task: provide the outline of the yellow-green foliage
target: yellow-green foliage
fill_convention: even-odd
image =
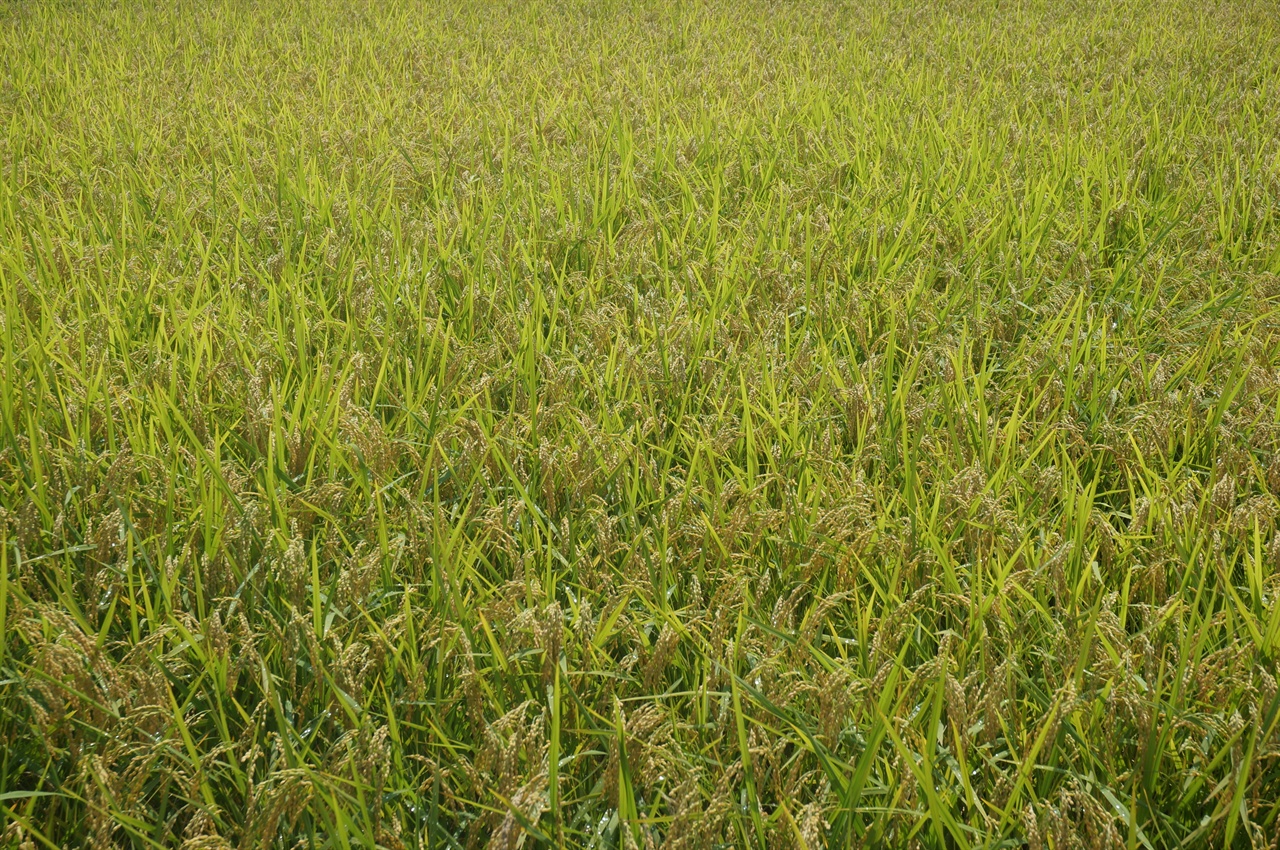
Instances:
[[[403,2],[399,0],[2,0],[0,36],[0,836],[14,847],[840,847],[1271,847],[1280,829],[1280,536],[1280,17],[1270,0],[1052,0]]]

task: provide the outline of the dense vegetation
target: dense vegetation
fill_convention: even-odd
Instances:
[[[1272,847],[1280,834],[1280,535],[1280,17],[1269,0],[808,2],[260,0],[2,0],[0,30],[0,832],[12,847],[359,847]]]

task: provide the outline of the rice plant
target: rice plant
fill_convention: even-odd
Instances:
[[[1280,16],[1270,0],[886,0],[528,0],[182,0],[0,1],[0,842],[16,848],[972,848],[1280,847]]]

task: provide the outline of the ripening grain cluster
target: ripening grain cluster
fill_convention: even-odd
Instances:
[[[1273,0],[175,0],[0,0],[0,847],[34,848],[466,848],[769,848],[1278,848],[1280,822],[1280,15]]]

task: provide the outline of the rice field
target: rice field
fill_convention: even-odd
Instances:
[[[1272,0],[697,0],[207,0],[0,0],[0,845],[17,848],[635,848],[1280,848],[1280,13]]]

